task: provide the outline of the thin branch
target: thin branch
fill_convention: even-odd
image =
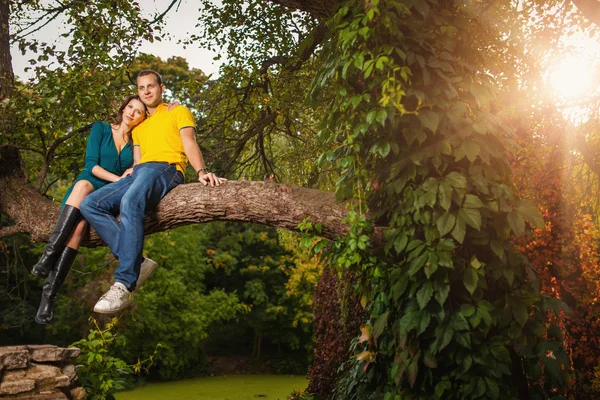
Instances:
[[[43,156],[46,154],[42,151],[38,149],[27,147],[19,146],[15,146],[20,150],[29,151],[34,152]]]
[[[41,16],[33,22],[27,27],[23,29],[16,33],[11,41],[11,44],[18,40],[25,38],[25,37],[34,33],[40,30],[54,20],[64,11],[69,7],[67,5],[63,5],[63,6],[48,10],[45,14]],[[48,18],[45,23],[31,31],[32,32],[22,33],[25,31],[35,26],[39,22],[45,19],[49,15],[51,14],[54,13],[54,15]]]
[[[54,141],[48,150],[46,154],[44,164],[41,169],[35,187],[38,191],[40,190],[46,177],[49,167],[50,162],[53,157],[57,147],[62,143],[74,136],[82,133],[89,130],[93,124],[91,123],[86,125],[59,138]]]
[[[45,195],[51,186],[59,180],[59,178],[57,178],[55,179],[46,186],[43,191],[40,192]]]
[[[181,2],[181,0],[172,0],[171,2],[165,11],[160,14],[152,21],[150,21],[148,25],[151,25],[160,21],[164,18],[164,17],[172,8],[176,3]]]

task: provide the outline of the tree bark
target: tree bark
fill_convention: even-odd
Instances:
[[[308,217],[313,224],[322,224],[321,236],[331,239],[347,233],[347,227],[342,221],[347,214],[345,205],[335,201],[333,193],[270,182],[240,181],[229,181],[222,186],[213,188],[197,183],[181,185],[173,190],[161,201],[156,209],[149,212],[145,220],[146,234],[159,232],[185,225],[215,221],[233,221],[257,223],[297,231],[299,223]],[[13,219],[14,225],[4,229],[5,234],[10,234],[16,231],[29,233],[33,242],[46,241],[59,214],[59,207],[50,200],[40,195],[25,179],[22,173],[8,167],[16,164],[8,147],[1,147],[0,152],[0,169],[5,172],[0,174],[0,210]],[[85,245],[92,247],[103,244],[94,233]]]
[[[9,23],[9,13],[10,9],[9,4],[9,0],[0,0],[0,101],[12,93],[12,89],[14,78],[11,59],[10,48]]]

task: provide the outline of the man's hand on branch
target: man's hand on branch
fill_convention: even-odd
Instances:
[[[214,173],[210,172],[199,172],[198,174],[198,178],[199,182],[206,186],[206,185],[210,184],[211,187],[218,186],[223,183],[227,181],[227,179],[219,177],[217,177]]]

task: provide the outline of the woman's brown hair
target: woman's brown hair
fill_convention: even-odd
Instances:
[[[136,94],[127,97],[121,104],[118,109],[116,117],[116,121],[115,123],[116,125],[120,125],[123,120],[123,113],[125,108],[130,102],[131,101],[135,99],[141,102],[140,97]],[[131,141],[131,131],[130,131],[128,132],[127,133],[127,141]],[[144,103],[144,108],[146,112],[147,110],[145,105]],[[144,114],[144,120],[146,116]]]

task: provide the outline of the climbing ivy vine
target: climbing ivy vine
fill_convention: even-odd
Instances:
[[[560,329],[549,322],[548,312],[560,313],[562,302],[540,293],[540,284],[527,260],[516,251],[510,239],[527,231],[527,223],[540,227],[544,223],[537,208],[514,196],[508,153],[514,149],[511,133],[491,108],[497,77],[487,48],[480,47],[482,36],[491,32],[473,21],[481,10],[460,1],[345,1],[328,23],[336,35],[325,50],[325,66],[314,82],[313,97],[326,88],[336,91],[319,138],[334,148],[321,156],[320,163],[332,163],[342,171],[336,186],[337,199],[355,198],[354,210],[349,219],[352,230],[345,239],[335,243],[329,256],[336,266],[359,272],[358,290],[370,317],[351,346],[354,356],[346,364],[335,395],[340,399],[528,399],[559,398],[570,380]],[[377,245],[374,225],[385,226],[381,246]]]

